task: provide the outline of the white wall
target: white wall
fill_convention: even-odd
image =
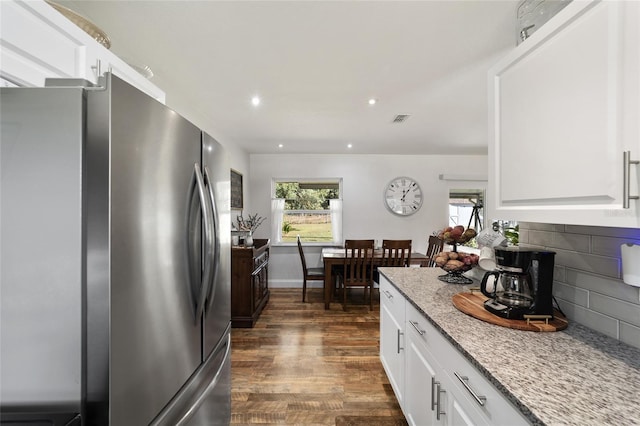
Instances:
[[[486,182],[444,181],[439,179],[439,174],[474,175],[487,175],[487,156],[444,156],[330,155],[251,154],[248,187],[251,195],[250,210],[245,209],[245,213],[256,213],[268,219],[255,233],[256,238],[270,238],[271,204],[271,187],[273,178],[343,178],[343,238],[402,239],[412,239],[414,250],[425,253],[428,235],[446,226],[448,222],[448,197],[450,188],[486,188]],[[423,191],[423,205],[420,211],[409,217],[401,217],[391,214],[383,205],[383,192],[387,183],[396,176],[408,176],[417,180]],[[272,246],[269,273],[269,282],[272,287],[300,287],[302,282],[300,261],[295,245]],[[309,266],[320,266],[320,247],[305,247]]]

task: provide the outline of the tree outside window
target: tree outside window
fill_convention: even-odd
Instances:
[[[279,242],[295,242],[298,235],[306,242],[338,243],[342,240],[340,182],[338,178],[319,181],[289,180],[275,181],[275,190],[273,206],[276,229],[273,229],[275,240]]]

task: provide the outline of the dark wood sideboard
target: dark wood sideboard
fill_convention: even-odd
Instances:
[[[232,246],[232,254],[231,309],[232,328],[252,328],[269,300],[268,271],[270,239],[254,239],[254,247]]]

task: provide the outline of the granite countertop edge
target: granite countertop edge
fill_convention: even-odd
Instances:
[[[624,391],[640,393],[640,350],[580,325],[571,322],[566,330],[552,333],[515,330],[483,322],[459,311],[450,300],[453,295],[478,286],[478,282],[468,285],[445,284],[436,278],[444,272],[438,268],[387,268],[378,269],[406,299],[502,394],[534,425],[555,424],[640,424],[640,414],[636,414],[632,398],[623,398]],[[504,371],[494,365],[509,361],[514,356],[517,361],[530,361],[522,354],[521,346],[530,351],[537,364],[525,376],[514,369]],[[600,364],[614,363],[615,371],[608,375],[609,370]],[[518,349],[510,348],[511,339],[519,339]],[[580,404],[569,398],[571,392],[580,397]],[[497,342],[496,349],[485,344],[484,340]],[[593,378],[586,373],[598,366]],[[629,380],[621,385],[621,377]]]

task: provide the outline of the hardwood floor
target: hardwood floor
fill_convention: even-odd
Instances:
[[[307,289],[308,303],[301,303],[301,289],[272,289],[270,301],[253,329],[232,329],[232,409],[231,424],[326,425],[348,426],[365,425],[405,425],[406,423],[379,359],[379,305],[375,302],[373,311],[369,312],[366,305],[349,305],[347,313],[343,311],[340,303],[331,303],[331,310],[325,311],[321,289]]]

